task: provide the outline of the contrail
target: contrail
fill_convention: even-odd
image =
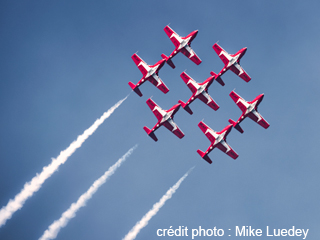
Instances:
[[[80,147],[89,136],[93,134],[98,127],[122,104],[122,102],[126,100],[128,96],[127,96],[118,102],[93,123],[93,125],[86,130],[85,130],[83,134],[78,136],[76,140],[72,142],[68,148],[60,152],[60,155],[56,158],[52,158],[52,162],[48,166],[44,167],[40,174],[37,173],[35,177],[34,176],[30,182],[26,182],[22,190],[16,195],[14,199],[10,199],[7,205],[2,207],[0,211],[0,228],[8,221],[17,210],[21,209],[26,200],[39,190],[43,183],[47,179],[57,170],[60,165],[65,163],[68,158]]]
[[[113,175],[117,168],[121,166],[121,165],[126,159],[126,158],[130,156],[133,151],[137,146],[137,145],[132,148],[124,155],[112,166],[98,179],[97,179],[85,193],[81,195],[77,201],[77,202],[71,204],[71,205],[68,210],[67,210],[61,215],[60,219],[57,220],[53,222],[39,239],[40,240],[54,239],[57,235],[62,227],[65,227],[71,218],[75,217],[76,213],[80,208],[85,206],[87,202],[93,195],[98,189],[101,185],[103,185],[110,176]]]
[[[131,240],[135,239],[140,230],[146,226],[151,218],[155,215],[157,214],[157,213],[167,200],[171,198],[185,178],[186,178],[193,169],[195,167],[193,167],[181,178],[179,180],[175,185],[171,187],[161,199],[155,204],[154,204],[152,209],[145,215],[143,217],[140,221],[136,223],[136,224],[123,239],[124,240]]]

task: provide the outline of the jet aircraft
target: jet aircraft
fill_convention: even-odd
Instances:
[[[259,114],[259,113],[257,109],[262,100],[263,100],[264,94],[261,94],[256,97],[253,101],[248,102],[245,100],[243,98],[233,91],[229,94],[229,95],[241,110],[242,114],[236,122],[231,119],[229,119],[229,121],[233,126],[235,128],[240,132],[242,133],[244,132],[242,128],[241,128],[239,124],[247,117],[251,118],[254,121],[266,129],[271,125]]]
[[[131,88],[132,88],[141,98],[142,94],[138,87],[142,84],[147,80],[149,81],[164,93],[167,93],[169,90],[159,77],[158,74],[159,71],[163,66],[165,62],[165,59],[162,59],[155,64],[153,65],[149,65],[145,62],[135,53],[131,57],[143,75],[143,76],[136,85],[131,82],[128,83]]]
[[[189,100],[185,103],[179,99],[179,103],[181,103],[181,105],[189,114],[193,114],[193,113],[189,106],[196,98],[200,99],[202,101],[210,107],[216,111],[219,107],[217,104],[208,93],[208,89],[214,80],[214,76],[211,76],[208,78],[202,83],[198,83],[193,79],[186,73],[182,72],[180,76],[187,85],[192,92],[193,93]]]
[[[234,159],[238,158],[238,154],[226,143],[226,138],[232,129],[232,124],[229,125],[225,127],[222,131],[218,132],[216,132],[213,130],[202,121],[198,124],[199,127],[211,142],[211,144],[208,149],[204,152],[202,152],[199,148],[197,151],[200,156],[210,164],[212,163],[212,161],[208,156],[209,153],[216,147]]]
[[[143,128],[147,133],[154,141],[158,140],[154,133],[154,131],[158,129],[159,127],[163,125],[169,130],[175,134],[176,136],[180,138],[180,139],[184,137],[184,134],[175,123],[173,120],[174,114],[178,111],[180,107],[180,103],[177,104],[168,110],[164,110],[160,107],[152,100],[149,98],[146,102],[158,120],[157,124],[150,130],[148,127],[144,126],[144,128]]]
[[[250,77],[244,70],[240,65],[240,60],[244,55],[247,50],[247,48],[243,48],[236,53],[234,54],[230,54],[228,53],[221,47],[216,43],[213,46],[213,48],[225,65],[222,69],[217,75],[213,72],[211,72],[211,75],[215,76],[215,79],[223,86],[225,85],[221,78],[221,77],[226,71],[230,69],[232,71],[237,75],[243,79],[244,81],[248,82],[252,79]]]
[[[175,46],[175,48],[173,52],[168,56],[164,55],[166,54],[161,54],[161,57],[166,60],[166,61],[172,68],[176,68],[171,59],[179,52],[181,52],[182,53],[196,64],[198,65],[202,62],[201,60],[191,48],[191,43],[196,36],[199,30],[195,30],[185,37],[180,36],[173,30],[168,26],[167,25],[164,29],[164,30],[168,36]]]

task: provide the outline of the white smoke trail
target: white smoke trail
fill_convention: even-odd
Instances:
[[[179,180],[175,185],[170,188],[162,198],[158,202],[154,204],[152,209],[146,214],[143,217],[140,221],[136,223],[136,224],[123,239],[124,240],[131,240],[135,239],[140,230],[146,226],[151,218],[155,215],[157,214],[157,213],[167,200],[171,198],[185,178],[186,178],[193,169],[195,167],[193,167],[181,178]]]
[[[122,102],[126,100],[128,96],[118,102],[93,123],[93,125],[86,130],[85,130],[83,134],[78,136],[76,140],[72,142],[68,148],[60,152],[60,154],[57,158],[53,158],[51,163],[47,166],[43,168],[42,172],[39,174],[37,173],[35,177],[33,177],[31,181],[26,183],[21,191],[16,195],[14,199],[10,199],[7,205],[2,207],[0,211],[0,228],[8,221],[17,210],[21,209],[26,200],[39,190],[43,183],[47,179],[57,170],[60,165],[65,163],[68,158],[80,147],[89,136],[93,134],[98,127],[122,104]]]
[[[112,166],[98,179],[97,179],[85,193],[81,195],[77,201],[77,202],[71,204],[71,205],[68,210],[67,210],[61,215],[60,219],[57,220],[53,222],[39,239],[40,240],[54,239],[57,235],[62,227],[65,227],[71,218],[75,217],[76,213],[80,208],[85,206],[87,201],[89,200],[98,189],[101,185],[103,185],[106,181],[116,170],[126,159],[126,158],[130,156],[133,151],[137,146],[137,145],[132,148],[124,155]]]

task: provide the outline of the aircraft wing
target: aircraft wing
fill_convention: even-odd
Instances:
[[[264,97],[264,94],[261,94],[259,95],[253,100],[247,103],[251,104],[255,102],[257,102],[256,105],[256,107],[260,104]]]
[[[167,129],[173,133],[179,138],[180,138],[180,139],[184,137],[184,134],[174,122],[172,119],[167,120],[169,121],[164,122],[164,124],[163,124]]]
[[[187,85],[192,92],[195,93],[197,90],[193,84],[191,83],[195,83],[195,79],[194,81],[187,73],[184,72],[180,74],[180,76],[182,79]]]
[[[213,46],[213,48],[217,54],[226,66],[229,62],[229,61],[226,57],[225,55],[228,54],[225,50],[216,43]]]
[[[213,145],[214,141],[215,143],[215,138],[212,134],[213,130],[202,121],[198,124],[199,127],[202,131],[207,137]]]
[[[218,148],[223,152],[230,156],[231,158],[235,159],[239,156],[238,155],[225,141],[221,141],[221,142],[217,144],[217,148]]]
[[[168,26],[167,25],[164,29],[164,30],[168,36],[175,46],[177,49],[180,45],[180,43],[177,39],[176,36],[180,36],[177,33]]]
[[[226,140],[226,138],[229,133],[232,129],[232,126],[234,125],[230,124],[229,125],[225,127],[222,131],[216,133],[219,134],[223,134],[224,132],[224,138],[222,139]]]
[[[238,94],[233,91],[229,94],[229,95],[241,110],[242,112],[246,112],[247,109],[246,106],[241,102],[244,101],[247,102],[242,98],[238,95]],[[240,101],[241,99],[242,101]]]
[[[144,66],[148,65],[135,53],[136,54],[133,54],[131,58],[132,58],[135,63],[143,75],[144,76],[148,73],[147,69]]]
[[[219,106],[218,105],[208,93],[204,91],[203,93],[198,96],[199,99],[206,104],[211,108],[215,110],[215,111],[219,109]]]
[[[261,116],[261,114],[256,111],[252,112],[251,111],[248,115],[248,118],[249,116],[252,120],[256,122],[261,126],[266,129],[271,125]]]
[[[235,64],[230,67],[230,68],[233,72],[245,81],[248,82],[252,79],[251,78],[245,71],[238,63]]]
[[[161,121],[163,117],[162,113],[161,115],[161,110],[162,110],[154,101],[149,98],[146,102],[149,107],[152,111],[158,120],[159,121]]]
[[[196,64],[198,65],[202,62],[201,60],[189,45],[184,46],[186,47],[180,49],[181,54],[182,53],[192,61]]]
[[[147,78],[147,80],[148,80],[155,86],[164,93],[166,93],[170,90],[167,87],[157,74],[153,74],[153,75]]]

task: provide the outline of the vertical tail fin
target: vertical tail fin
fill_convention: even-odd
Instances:
[[[131,82],[128,83],[129,85],[135,93],[136,93],[141,97],[142,97],[142,93],[141,92],[137,86]]]
[[[236,122],[231,119],[227,120],[230,122],[228,123],[231,123],[235,129],[236,129],[241,133],[243,133],[244,132],[242,128],[240,127],[239,123]]]
[[[200,156],[206,161],[210,164],[212,164],[212,160],[208,157],[208,155],[203,152],[199,149],[197,151]]]
[[[221,76],[219,76],[215,73],[212,71],[209,73],[216,78],[215,79],[220,85],[224,86],[225,84],[222,79]]]
[[[161,57],[166,60],[166,63],[171,67],[172,67],[174,70],[175,66],[170,58],[165,55],[166,54],[161,54]]]
[[[148,127],[144,126],[143,128],[147,133],[154,141],[158,141],[158,140],[153,131],[151,131]]]

